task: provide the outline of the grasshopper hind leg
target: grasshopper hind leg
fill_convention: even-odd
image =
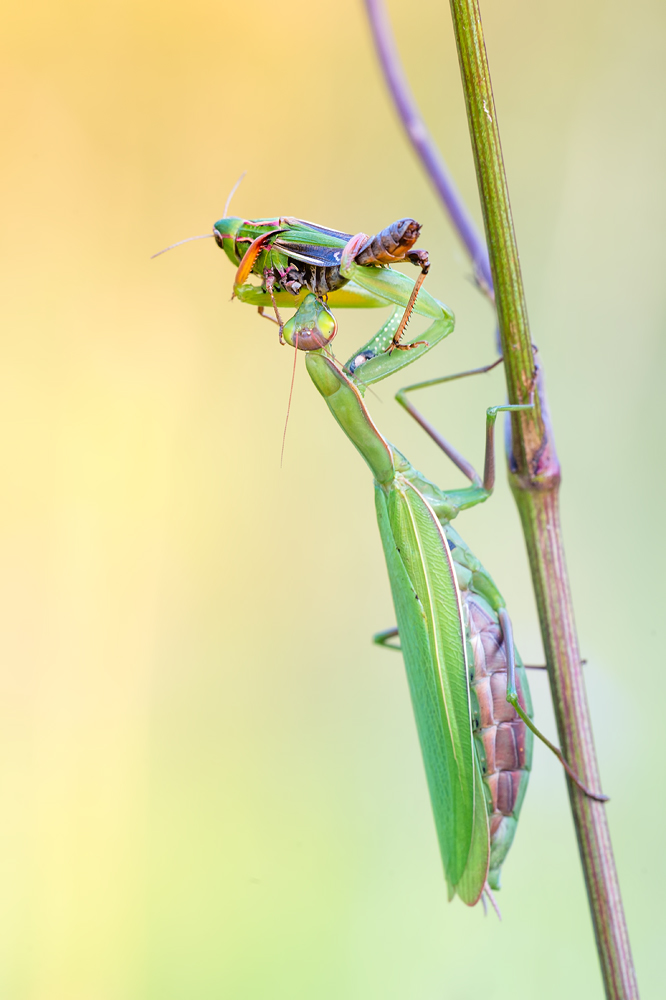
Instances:
[[[279,321],[276,318],[266,314],[264,310],[264,306],[258,306],[257,310],[261,318],[263,318],[278,325],[279,325]]]
[[[279,341],[281,345],[285,344],[283,333],[284,326],[277,304],[274,293],[275,275],[271,269],[264,270],[264,280],[266,289],[270,296],[275,316],[275,321],[278,326]],[[263,311],[263,307],[258,307],[259,314],[264,318],[272,320],[272,317],[266,315]]]

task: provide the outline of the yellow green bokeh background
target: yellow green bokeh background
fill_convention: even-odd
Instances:
[[[429,288],[457,312],[457,333],[413,373],[415,378],[479,365],[493,357],[492,316],[470,281],[470,267],[401,133],[381,83],[360,3],[113,2],[38,1],[4,8],[2,35],[2,433],[0,777],[0,996],[9,1000],[306,1000],[602,997],[597,962],[562,773],[541,747],[501,893],[503,922],[447,901],[400,659],[369,645],[370,634],[393,620],[367,470],[334,424],[299,363],[283,468],[280,450],[293,356],[250,308],[229,300],[233,270],[211,240],[194,243],[151,262],[149,255],[179,238],[209,231],[239,173],[248,171],[232,210],[249,217],[290,213],[351,232],[374,232],[404,214],[419,218],[432,260]],[[533,330],[545,370],[564,477],[562,518],[613,839],[643,997],[663,997],[664,879],[663,712],[663,476],[666,12],[657,0],[546,4],[508,0],[484,3],[488,48]],[[414,90],[468,202],[480,218],[447,4],[392,4],[391,13]],[[491,503],[466,515],[459,525],[506,594],[523,658],[538,663],[543,655],[515,508],[503,481]],[[427,411],[464,452],[481,462],[484,407],[503,400],[501,373],[432,394]],[[369,399],[379,427],[441,485],[457,485],[458,476],[391,401],[400,379]],[[341,314],[340,353],[347,356],[383,318]],[[538,719],[552,733],[547,681],[538,674],[532,684]]]

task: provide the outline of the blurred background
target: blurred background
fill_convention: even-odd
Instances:
[[[419,218],[433,264],[427,286],[457,313],[457,332],[413,373],[414,379],[483,364],[494,354],[492,313],[470,281],[471,268],[403,137],[382,85],[360,2],[284,6],[271,3],[37,0],[3,10],[2,51],[2,431],[0,777],[0,995],[8,1000],[186,1000],[208,997],[331,999],[603,996],[562,772],[541,746],[500,896],[504,922],[447,900],[401,660],[370,645],[371,633],[394,622],[367,470],[332,420],[299,361],[283,468],[279,458],[293,356],[252,309],[230,299],[233,268],[211,240],[184,246],[152,262],[149,255],[180,238],[210,231],[241,171],[248,171],[231,211],[249,217],[292,214],[353,233],[374,232],[405,214]],[[563,516],[571,580],[614,844],[643,997],[662,996],[665,798],[652,787],[663,752],[660,707],[666,694],[660,642],[663,607],[663,451],[666,12],[658,0],[638,0],[631,16],[618,0],[547,5],[507,0],[483,4],[487,41],[533,331],[544,365],[564,477]],[[419,102],[477,219],[477,196],[448,7],[426,0],[417,6],[389,3],[403,58]],[[462,516],[458,526],[505,592],[524,660],[543,662],[518,515],[503,480],[493,501]],[[484,408],[504,399],[501,373],[431,393],[423,407],[464,453],[482,463]],[[461,479],[392,401],[401,377],[369,399],[377,424],[420,468],[445,487]],[[385,313],[342,314],[337,352],[344,358],[382,323]],[[531,683],[540,725],[554,732],[546,678],[536,674]]]

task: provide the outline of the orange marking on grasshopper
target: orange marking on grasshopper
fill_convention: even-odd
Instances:
[[[234,298],[236,287],[244,282],[251,272],[254,265],[265,244],[275,235],[284,230],[278,228],[259,235],[252,242],[246,251],[239,265],[234,281],[234,291],[231,298]]]

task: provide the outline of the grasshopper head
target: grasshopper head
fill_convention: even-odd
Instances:
[[[232,263],[236,265],[240,262],[240,258],[236,250],[236,239],[240,231],[244,224],[245,220],[237,217],[225,217],[215,223],[213,229],[213,235],[218,246],[224,250]]]

